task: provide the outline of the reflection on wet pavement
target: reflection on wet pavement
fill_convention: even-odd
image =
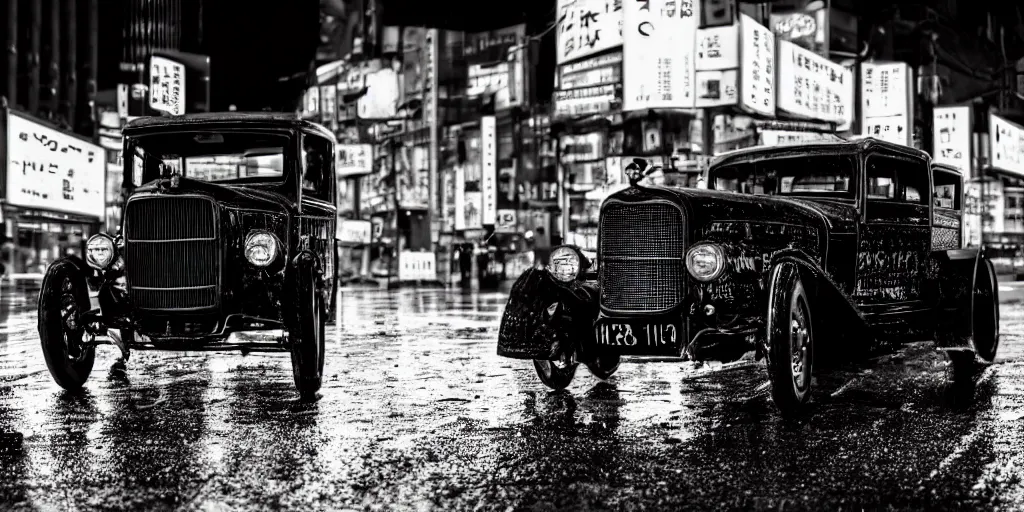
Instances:
[[[39,351],[32,294],[7,292],[0,301],[0,502],[13,509],[341,510],[346,509],[451,510],[562,509],[790,509],[992,507],[1020,508],[1024,502],[1024,483],[1019,479],[1024,443],[1024,362],[1020,304],[1003,305],[1003,360],[981,371],[973,403],[954,403],[945,386],[946,363],[925,344],[913,345],[869,368],[840,369],[819,378],[814,414],[798,421],[783,421],[774,413],[760,367],[691,379],[672,363],[625,364],[609,382],[599,382],[582,367],[568,391],[551,393],[539,383],[529,362],[498,358],[494,343],[505,295],[432,290],[388,292],[345,290],[339,304],[340,329],[330,328],[325,385],[317,404],[298,403],[286,354],[134,353],[126,371],[112,369],[116,350],[103,346],[85,392],[67,394],[52,382]]]

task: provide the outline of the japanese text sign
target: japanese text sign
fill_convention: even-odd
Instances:
[[[151,56],[150,61],[150,107],[156,110],[174,115],[183,115],[186,109],[185,98],[185,65],[160,56]]]
[[[622,5],[623,0],[559,0],[557,16],[557,64],[561,64],[598,53],[611,48],[622,45],[623,16]]]
[[[864,63],[861,68],[862,134],[868,136],[899,144],[910,146],[912,142],[911,118],[912,106],[910,95],[911,72],[906,63]]]
[[[971,167],[971,151],[972,141],[971,110],[969,106],[950,106],[948,107],[936,107],[933,112],[934,146],[933,160],[938,163],[944,163],[957,167],[966,175],[970,175]]]
[[[699,20],[699,2],[695,0],[624,0],[623,50],[624,54],[623,82],[623,110],[629,111],[656,108],[695,108],[695,55],[696,37]]]
[[[482,172],[481,180],[482,198],[482,225],[494,225],[497,208],[497,147],[496,118],[492,116],[484,116],[481,120],[481,141],[482,145],[481,156],[482,160],[481,164]]]
[[[992,167],[1024,176],[1024,137],[1024,128],[995,115],[990,114],[991,167]]]
[[[849,122],[853,113],[853,101],[854,83],[851,71],[842,66],[788,41],[778,41],[778,108],[795,115],[843,125]]]
[[[774,34],[766,27],[758,23],[752,18],[746,15],[741,15],[740,20],[741,53],[743,60],[740,77],[740,104],[747,111],[764,115],[774,115],[776,108],[776,76],[775,41]]]
[[[369,174],[372,172],[373,160],[373,149],[371,144],[337,144],[336,149],[337,156],[336,163],[336,173],[339,178],[343,177]]]
[[[105,179],[106,161],[105,150],[101,147],[81,140],[8,111],[7,120],[7,202],[13,205],[72,213],[101,218],[105,215]]]

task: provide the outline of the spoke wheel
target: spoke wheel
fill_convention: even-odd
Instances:
[[[84,282],[78,282],[73,265],[66,261],[59,260],[49,268],[40,293],[38,313],[38,331],[45,360],[49,371],[57,384],[68,390],[76,390],[82,387],[90,375],[95,362],[95,346],[84,344],[86,336],[82,315],[89,304],[82,301]]]
[[[773,273],[768,328],[767,332],[769,349],[767,361],[774,402],[783,415],[792,415],[801,412],[810,399],[812,384],[814,339],[811,307],[796,266],[789,263],[783,263]]]
[[[323,297],[317,292],[315,284],[315,275],[311,268],[302,272],[299,285],[300,289],[296,325],[292,327],[290,336],[293,376],[302,400],[307,401],[315,400],[317,392],[321,389],[325,355],[325,319]]]
[[[562,353],[558,359],[553,361],[543,360],[534,360],[535,369],[540,379],[545,385],[554,390],[562,390],[569,386],[574,378],[578,366],[577,362],[572,361],[568,354]]]
[[[606,380],[616,373],[619,368],[621,361],[621,357],[617,354],[611,355],[600,355],[592,362],[587,363],[587,367],[592,374],[599,379]]]

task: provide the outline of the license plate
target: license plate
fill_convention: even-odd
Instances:
[[[596,344],[600,347],[621,347],[625,349],[649,350],[666,349],[678,346],[680,335],[680,329],[675,323],[667,322],[665,323],[598,323],[596,330]]]

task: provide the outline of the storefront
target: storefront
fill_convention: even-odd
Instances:
[[[33,117],[6,109],[4,113],[4,200],[3,209],[4,225],[2,254],[6,275],[42,274],[50,263],[66,254],[84,255],[85,239],[101,229],[106,207],[105,199],[107,155],[104,149],[77,136],[60,131]]]

